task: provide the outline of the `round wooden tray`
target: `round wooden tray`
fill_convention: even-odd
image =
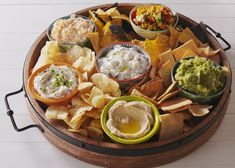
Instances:
[[[223,65],[229,68],[230,72],[228,75],[228,79],[225,91],[221,97],[215,109],[190,131],[179,136],[167,140],[146,142],[146,143],[134,145],[125,145],[109,142],[100,142],[69,132],[64,124],[60,122],[50,122],[45,119],[45,106],[36,100],[28,94],[29,92],[26,87],[27,81],[43,47],[48,39],[45,30],[33,44],[26,58],[24,66],[23,75],[24,89],[27,99],[27,103],[29,111],[35,122],[43,128],[43,134],[50,142],[63,151],[83,161],[102,166],[109,167],[147,167],[165,164],[180,158],[190,153],[205,143],[216,130],[222,120],[227,108],[230,96],[231,82],[231,71],[228,59],[223,51],[220,52],[220,58]],[[180,14],[179,15],[179,23],[185,26],[195,26],[197,23],[190,19]],[[121,13],[128,14],[131,9],[138,4],[119,4],[118,8]],[[208,42],[211,47],[215,49],[221,48],[221,46],[215,38],[208,32]],[[88,10],[108,7],[108,5],[101,5],[81,10],[75,13],[88,16]]]

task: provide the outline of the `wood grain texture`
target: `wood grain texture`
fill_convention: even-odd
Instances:
[[[16,133],[11,126],[9,118],[5,115],[6,111],[3,101],[3,96],[5,93],[19,89],[22,83],[22,64],[29,49],[35,39],[47,26],[51,21],[59,17],[73,12],[86,7],[106,3],[113,3],[113,0],[86,1],[82,0],[43,0],[39,1],[33,0],[0,0],[0,17],[1,21],[0,34],[0,75],[3,79],[0,83],[0,93],[1,97],[0,106],[0,154],[1,158],[0,167],[18,168],[20,163],[23,168],[52,167],[62,168],[69,167],[73,168],[77,167],[92,168],[96,166],[85,163],[71,157],[60,151],[49,143],[36,128],[22,133]],[[172,163],[159,167],[168,168],[178,167],[187,168],[196,168],[200,167],[217,168],[231,168],[235,166],[234,158],[235,152],[235,145],[234,134],[235,126],[234,122],[235,118],[235,85],[233,82],[232,87],[231,99],[224,119],[220,127],[212,137],[205,145],[186,157]],[[232,45],[233,50],[226,52],[232,68],[235,68],[235,29],[234,16],[235,0],[200,0],[196,1],[190,0],[160,0],[157,2],[163,2],[180,12],[188,15],[197,21],[203,21],[221,33]],[[32,122],[28,114],[23,95],[21,94],[10,99],[11,103],[16,115],[16,121],[20,127]],[[148,0],[144,2],[154,2]],[[235,74],[233,69],[233,79]],[[124,0],[120,0],[119,2],[124,2]],[[132,1],[137,3],[137,0]]]

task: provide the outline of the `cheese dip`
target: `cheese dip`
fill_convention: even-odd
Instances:
[[[88,34],[91,32],[93,32],[95,28],[93,24],[90,20],[80,17],[75,17],[75,15],[72,15],[71,18],[67,19],[61,19],[57,20],[54,24],[51,32],[51,36],[52,38],[60,43],[65,44],[76,44],[85,42],[88,38]]]
[[[101,73],[103,73],[111,77],[117,78],[119,80],[123,80],[137,77],[139,76],[148,70],[149,64],[149,58],[145,55],[137,50],[136,48],[132,47],[127,47],[119,45],[116,45],[113,49],[108,52],[104,57],[99,58],[98,63],[99,68]]]
[[[77,87],[78,83],[78,76],[77,71],[65,65],[61,66],[51,65],[51,66],[40,73],[35,77],[33,82],[34,88],[40,96],[44,98],[57,99],[62,98],[66,96],[70,93]]]

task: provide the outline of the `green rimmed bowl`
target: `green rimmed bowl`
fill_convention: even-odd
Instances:
[[[157,131],[159,130],[160,124],[160,115],[158,110],[151,102],[146,99],[141,97],[131,96],[123,96],[113,100],[106,105],[101,114],[101,125],[105,133],[114,141],[124,144],[136,144],[141,143],[148,140],[153,136],[156,135]],[[142,101],[150,105],[152,109],[154,121],[154,123],[149,133],[144,136],[140,138],[134,139],[127,139],[121,138],[111,133],[109,129],[108,129],[106,125],[108,118],[108,114],[109,110],[113,105],[115,103],[118,101],[122,101],[120,100],[128,101],[126,102],[135,101]]]
[[[224,92],[226,84],[224,84],[224,88],[220,90],[216,93],[211,95],[205,96],[192,93],[184,89],[176,83],[177,87],[181,90],[180,95],[183,97],[191,99],[194,102],[196,102],[200,104],[212,104],[210,103],[214,102],[219,99],[223,92]],[[180,61],[176,62],[172,69],[171,74],[171,78],[173,82],[176,81],[175,76],[177,70],[181,63],[180,64]],[[187,57],[180,60],[185,60],[194,59],[194,57]],[[214,64],[214,65],[219,67],[222,68],[219,64],[215,63]]]

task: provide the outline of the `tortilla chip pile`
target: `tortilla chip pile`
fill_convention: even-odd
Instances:
[[[149,100],[159,109],[161,109],[161,128],[159,138],[161,140],[170,138],[181,134],[188,131],[194,126],[190,121],[193,117],[200,117],[206,115],[212,107],[211,105],[203,105],[195,104],[189,99],[179,96],[180,90],[176,87],[176,83],[171,81],[171,70],[174,64],[181,59],[187,57],[196,56],[205,57],[214,61],[220,63],[219,50],[214,50],[210,48],[208,44],[202,44],[199,39],[195,36],[189,28],[178,30],[170,27],[169,35],[163,34],[158,34],[155,39],[151,40],[147,39],[143,40],[131,30],[127,31],[123,29],[123,23],[130,24],[129,18],[125,15],[121,14],[116,7],[105,11],[101,9],[94,11],[89,11],[89,16],[96,25],[96,32],[90,33],[89,36],[94,52],[90,49],[85,47],[76,46],[64,48],[60,46],[57,42],[48,42],[41,51],[41,55],[33,71],[43,65],[49,63],[62,62],[70,64],[77,68],[80,72],[79,77],[80,82],[78,88],[79,92],[76,96],[72,98],[70,104],[66,105],[57,105],[49,106],[46,111],[46,118],[50,120],[63,120],[68,126],[68,130],[72,132],[87,136],[96,140],[103,140],[104,136],[100,123],[100,115],[103,108],[107,103],[116,97],[123,95],[130,95],[143,97]],[[148,74],[138,83],[132,85],[127,92],[121,93],[118,83],[105,75],[100,73],[96,73],[95,66],[95,54],[102,48],[114,42],[121,42],[128,41],[141,47],[150,55],[152,67]],[[116,34],[114,30],[119,30]]]

